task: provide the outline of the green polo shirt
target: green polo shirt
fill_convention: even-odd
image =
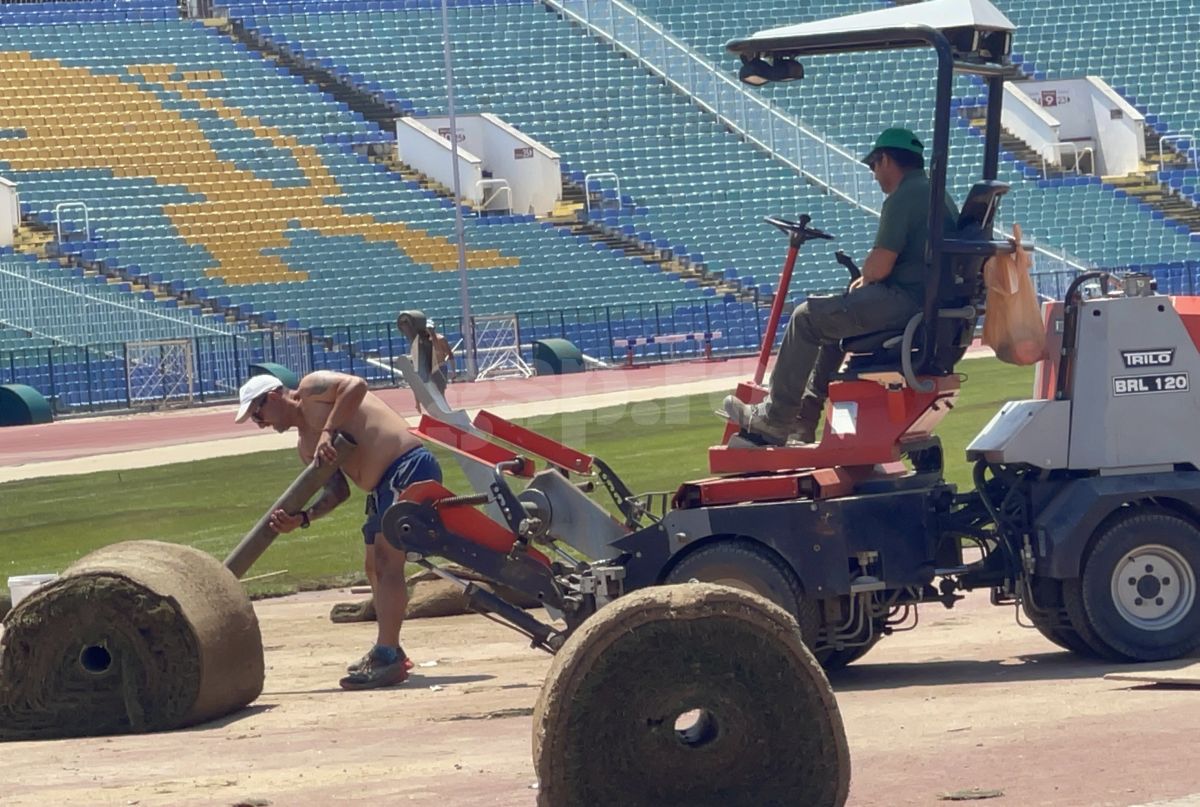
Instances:
[[[928,218],[930,191],[929,179],[923,170],[915,169],[907,172],[896,189],[884,201],[874,246],[897,253],[897,258],[891,273],[882,283],[900,288],[913,295],[920,305],[924,303],[926,278],[930,276],[925,256],[929,227]],[[943,213],[945,222],[944,233],[948,238],[956,234],[958,210],[950,196],[946,193]]]

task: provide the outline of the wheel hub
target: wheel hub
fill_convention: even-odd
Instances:
[[[1164,630],[1175,625],[1190,612],[1195,598],[1196,586],[1194,574],[1190,564],[1175,550],[1162,545],[1147,545],[1130,552],[1113,572],[1111,585],[1114,604],[1123,619],[1134,626],[1146,630]]]

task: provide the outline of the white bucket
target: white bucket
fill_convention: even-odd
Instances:
[[[33,575],[13,576],[8,578],[8,585],[12,601],[14,607],[22,600],[43,586],[57,579],[58,574],[37,574]]]

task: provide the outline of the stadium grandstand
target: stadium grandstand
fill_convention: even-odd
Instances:
[[[903,53],[827,57],[804,81],[754,88],[740,83],[723,43],[750,30],[884,7],[869,0],[745,0],[737,5],[706,0],[449,0],[447,14],[456,112],[470,132],[460,133],[460,196],[452,191],[441,0],[294,0],[246,1],[75,0],[0,3],[0,193],[12,199],[12,234],[0,242],[0,384],[28,384],[65,413],[229,398],[254,364],[275,363],[299,372],[328,367],[395,384],[390,360],[409,348],[392,324],[399,309],[422,309],[457,343],[473,332],[484,372],[526,371],[534,341],[563,337],[600,362],[623,362],[628,338],[645,360],[754,350],[761,338],[785,244],[761,218],[806,213],[849,254],[862,257],[870,246],[882,197],[859,159],[879,130],[896,123],[929,134],[933,57]],[[1006,93],[1001,179],[1013,185],[1001,211],[1005,229],[1017,222],[1038,247],[1035,268],[1043,294],[1058,295],[1071,275],[1087,268],[1139,268],[1172,293],[1193,293],[1200,269],[1200,200],[1195,133],[1200,127],[1200,56],[1191,43],[1200,12],[1183,0],[1134,0],[1121,6],[1009,0],[998,4],[1020,29]],[[961,200],[982,154],[984,86],[956,78],[949,183]],[[826,248],[801,252],[791,301],[845,287],[845,275]],[[459,286],[466,277],[474,326],[466,328]],[[1083,107],[1108,110],[1107,120],[1072,118]]]

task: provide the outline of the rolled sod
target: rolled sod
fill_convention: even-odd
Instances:
[[[809,807],[838,807],[846,801],[850,777],[850,758],[841,717],[825,674],[802,642],[796,621],[778,606],[747,592],[708,583],[648,588],[620,598],[587,620],[556,654],[535,707],[533,748],[540,807],[563,807],[586,804],[721,806],[802,805]]]
[[[60,578],[23,600],[5,617],[0,645],[0,740],[20,740],[159,731],[184,727],[225,716],[251,703],[261,693],[264,681],[264,662],[260,631],[251,603],[238,580],[216,558],[193,548],[153,541],[132,541],[105,547],[78,560]]]

